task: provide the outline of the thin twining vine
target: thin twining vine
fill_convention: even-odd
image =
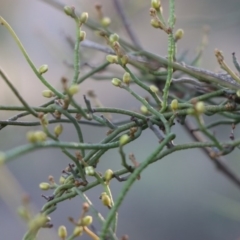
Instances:
[[[199,50],[195,57],[189,60],[185,51],[180,56],[177,51],[178,41],[183,38],[185,32],[181,29],[174,30],[176,20],[174,0],[169,0],[169,14],[168,21],[165,20],[160,0],[152,0],[150,10],[151,26],[166,33],[168,40],[168,57],[162,57],[147,51],[141,43],[129,21],[119,0],[114,0],[114,4],[132,43],[126,41],[110,29],[111,19],[105,15],[104,10],[100,4],[95,5],[98,22],[89,19],[86,12],[78,13],[74,7],[64,6],[58,1],[43,0],[59,10],[63,11],[74,20],[76,28],[75,41],[67,35],[66,40],[73,48],[73,77],[70,81],[66,77],[61,78],[62,90],[57,89],[43,76],[48,70],[46,63],[39,67],[35,66],[17,35],[4,18],[0,17],[0,22],[8,31],[16,42],[29,65],[37,77],[47,89],[42,91],[43,97],[52,99],[39,107],[33,106],[26,101],[4,71],[0,68],[1,77],[19,100],[23,106],[0,106],[0,111],[19,111],[20,113],[6,120],[0,120],[0,130],[6,127],[15,125],[25,127],[41,126],[41,130],[29,131],[26,136],[28,143],[0,153],[0,163],[5,164],[21,155],[43,148],[56,148],[62,151],[70,162],[60,175],[59,184],[50,175],[47,183],[43,182],[39,185],[42,190],[54,190],[50,196],[42,195],[47,201],[38,215],[34,217],[30,215],[28,203],[26,199],[18,214],[28,223],[29,228],[23,238],[25,240],[35,239],[39,230],[44,227],[53,227],[48,215],[55,211],[59,203],[77,196],[83,199],[82,210],[78,219],[68,218],[75,228],[69,236],[65,226],[59,226],[58,233],[60,239],[74,239],[83,234],[89,235],[91,239],[118,239],[117,234],[118,210],[127,193],[135,181],[140,179],[141,172],[149,165],[176,151],[186,150],[194,148],[202,148],[219,171],[240,188],[240,178],[222,161],[223,157],[238,148],[240,144],[240,139],[235,139],[234,130],[240,119],[239,111],[240,93],[240,66],[235,53],[233,53],[233,61],[236,71],[230,68],[224,60],[223,53],[216,49],[215,54],[218,63],[224,72],[217,73],[196,67],[200,60],[206,46],[207,31],[205,29]],[[101,80],[112,79],[112,85],[132,95],[139,103],[139,111],[102,106],[95,92],[90,91],[83,96],[85,105],[80,105],[74,97],[79,91],[79,85],[90,78]],[[138,162],[133,153],[129,155],[129,164],[123,147],[139,138],[145,129],[150,129],[156,137],[156,149],[144,160]],[[105,61],[97,66],[92,68],[89,72],[83,75],[80,70],[84,65],[79,53],[85,47],[108,54]],[[115,171],[108,168],[104,174],[98,172],[99,159],[111,148],[118,148],[119,156],[123,168]],[[85,124],[94,127],[104,127],[109,129],[106,136],[98,143],[85,143],[82,129]],[[110,209],[106,219],[101,215],[84,192],[101,184],[103,191],[100,195],[101,203]],[[181,123],[196,141],[188,143],[175,144],[173,140],[176,137],[172,130],[172,126],[177,123]],[[65,142],[60,139],[66,123],[75,127],[78,142]],[[211,128],[222,125],[230,126],[230,141],[222,141],[211,132]],[[98,32],[99,38],[104,38],[106,45],[99,44],[86,38],[86,32],[82,30],[85,26]],[[125,181],[122,190],[117,197],[111,195],[110,181],[114,178],[119,181]],[[204,120],[204,116],[218,115],[223,118],[207,125]],[[141,96],[130,86],[134,83],[147,92],[147,97]],[[108,67],[112,64],[117,64],[123,73],[121,77]],[[93,218],[99,221],[102,229],[98,231],[91,229]],[[20,121],[21,118],[31,114],[35,119],[31,121]],[[114,113],[121,117],[121,121],[110,117]],[[49,124],[56,124],[53,133],[49,128]],[[69,149],[75,149],[75,154],[70,153]],[[192,123],[191,118],[195,119],[197,126]],[[126,240],[128,236],[123,236],[120,240]],[[86,215],[89,211],[93,215]]]

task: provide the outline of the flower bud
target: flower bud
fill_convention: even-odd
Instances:
[[[102,17],[101,24],[103,27],[108,27],[111,23],[111,19],[108,17],[104,17],[103,19]]]
[[[82,226],[87,226],[91,224],[93,220],[92,217],[93,216],[85,216],[82,220],[81,222]]]
[[[78,93],[79,89],[79,86],[76,84],[71,85],[68,89],[68,93],[71,95],[75,95],[74,94]]]
[[[86,32],[84,31],[80,31],[80,41],[84,41],[86,37]]]
[[[184,33],[183,29],[178,29],[176,32],[174,37],[175,41],[177,41],[181,39],[182,39],[182,38],[184,34]]]
[[[148,110],[146,106],[144,105],[143,104],[140,108],[140,111],[145,115],[149,114],[148,113]]]
[[[162,29],[162,26],[160,22],[156,19],[151,19],[151,23],[150,21],[151,24],[154,28],[158,28]]]
[[[151,3],[151,7],[157,10],[158,12],[159,8],[160,10],[161,4],[160,0],[152,0]]]
[[[39,184],[39,188],[42,190],[49,190],[50,188],[50,184],[46,182],[43,182]]]
[[[62,124],[57,125],[54,129],[54,132],[56,137],[60,137],[59,136],[62,132],[63,131],[63,127]]]
[[[120,87],[122,82],[121,80],[117,78],[113,78],[112,81],[111,81],[114,86]]]
[[[61,239],[65,240],[63,239],[66,239],[67,235],[67,231],[66,227],[62,225],[62,227],[61,225],[58,229],[58,235]]]
[[[84,212],[87,212],[89,209],[89,204],[86,202],[85,201],[82,205],[82,208]]]
[[[159,92],[159,89],[154,85],[150,85],[149,87],[152,92],[155,93]]]
[[[107,54],[106,59],[109,63],[114,63],[118,64],[118,57],[114,55],[108,55]]]
[[[26,207],[20,206],[17,210],[18,215],[24,220],[27,221],[29,221],[30,217],[30,215],[28,209]]]
[[[83,232],[83,227],[82,226],[78,226],[74,228],[73,235],[75,237],[81,236]]]
[[[48,70],[48,65],[45,64],[41,66],[38,70],[39,74],[41,74],[41,75],[47,72]]]
[[[64,184],[66,179],[62,176],[61,177],[60,175],[59,182],[62,186]]]
[[[121,58],[121,62],[124,67],[128,62],[128,56],[127,55],[123,55]]]
[[[171,102],[170,106],[171,106],[172,111],[176,111],[178,108],[178,100],[177,99],[173,99]]]
[[[201,102],[197,102],[195,106],[195,111],[196,109],[197,114],[201,114],[205,112],[205,107],[204,103],[200,101]]]
[[[113,175],[113,171],[110,169],[106,170],[106,171],[104,175],[104,179],[105,177],[106,182],[108,182],[112,179]]]
[[[87,12],[83,12],[80,17],[80,19],[79,19],[81,23],[85,23],[87,21],[88,17],[88,13]]]
[[[113,35],[112,33],[109,37],[109,41],[112,43],[116,41],[119,41],[119,37],[115,32]]]
[[[111,209],[112,205],[110,197],[108,196],[106,192],[103,192],[100,197],[101,200],[103,205],[109,207],[107,208]]]
[[[29,133],[28,131],[26,135],[28,142],[32,143],[36,142],[36,137],[35,139],[34,131],[29,131]]]
[[[34,131],[34,136],[37,142],[42,142],[46,141],[47,137],[47,135],[42,131],[36,131],[35,133]]]
[[[77,17],[76,16],[75,12],[75,8],[74,7],[66,6],[65,5],[64,10],[65,14],[73,18]]]
[[[94,176],[95,172],[94,168],[91,166],[87,166],[86,168],[85,166],[85,171],[86,175],[90,176]]]
[[[125,134],[121,136],[119,141],[119,145],[122,146],[124,145],[129,141],[130,137],[126,134]]]
[[[131,81],[131,77],[129,73],[127,72],[125,72],[123,76],[123,82],[128,85],[129,85],[130,81]]]
[[[42,96],[48,98],[54,97],[56,95],[50,90],[47,89],[42,91]]]

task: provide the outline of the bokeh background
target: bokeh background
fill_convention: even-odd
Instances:
[[[211,240],[240,239],[240,192],[231,182],[218,172],[201,150],[190,150],[175,153],[147,168],[142,175],[141,181],[136,182],[127,196],[119,211],[118,235],[128,234],[130,239],[193,240]],[[36,66],[48,63],[49,71],[45,74],[48,80],[59,89],[61,88],[60,80],[62,76],[72,78],[73,72],[66,62],[71,64],[73,59],[72,50],[65,39],[66,35],[74,37],[74,22],[58,10],[39,0],[0,0],[0,13],[13,27],[21,40]],[[240,4],[239,0],[201,0],[182,0],[176,2],[177,28],[182,27],[185,32],[184,39],[178,44],[179,51],[189,50],[189,57],[193,58],[202,36],[202,28],[205,24],[210,26],[209,44],[204,54],[201,65],[214,71],[218,68],[214,55],[214,49],[219,48],[223,51],[227,60],[231,62],[231,53],[236,52],[240,57],[240,48],[239,44]],[[25,192],[30,195],[35,213],[40,210],[45,201],[41,196],[42,192],[38,187],[39,183],[46,181],[49,175],[53,175],[58,181],[60,173],[70,161],[58,150],[54,149],[47,149],[21,156],[8,164],[8,169],[3,172],[7,178],[1,178],[0,187],[1,196],[0,201],[0,239],[21,239],[27,228],[25,224],[16,214],[17,207],[21,204],[21,199]],[[10,35],[5,28],[0,27],[0,65],[7,73],[24,98],[34,106],[38,106],[46,101],[40,94],[45,88],[35,76],[26,62]],[[151,28],[149,12],[150,1],[135,0],[122,1],[133,27],[143,46],[147,49],[161,55],[167,55],[167,36],[156,29]],[[131,110],[139,108],[139,104],[125,92],[113,87],[108,80],[100,82],[89,78],[81,86],[81,92],[78,97],[78,101],[82,102],[82,96],[87,90],[92,89],[105,106],[126,108]],[[66,225],[70,233],[74,227],[66,219],[70,216],[77,218],[80,214],[82,199],[77,198],[59,204],[57,211],[50,215],[55,229],[41,231],[38,239],[57,239],[56,230],[59,225]],[[0,133],[0,150],[4,151],[16,146],[26,143],[25,133],[29,130],[41,129],[38,127],[6,127]],[[125,148],[126,153],[134,152],[138,161],[142,162],[157,145],[157,140],[151,131],[146,131],[138,140]],[[122,37],[128,39],[114,8],[112,1],[108,0],[98,0],[103,6],[105,14],[112,18],[112,27]],[[100,159],[99,170],[104,172],[108,168],[115,170],[120,168],[120,157],[117,151],[111,150]],[[99,142],[105,135],[107,129],[82,126],[85,142]],[[0,105],[21,105],[3,81],[0,81]],[[79,1],[62,1],[66,4],[75,6],[79,11],[88,11],[91,18],[97,19],[93,0]],[[103,61],[104,56],[93,51],[82,49],[82,59],[94,65],[98,65]],[[101,186],[89,191],[88,195],[99,211],[106,217],[107,211],[100,203],[98,198],[102,191]],[[235,150],[227,159],[227,163],[235,172],[240,174],[239,150]],[[177,135],[176,143],[182,143],[192,141],[179,124],[172,129]],[[77,141],[76,134],[73,127],[69,125],[64,125],[64,132],[60,139],[67,141]],[[215,129],[218,137],[227,140],[231,130],[229,127]],[[124,184],[112,180],[112,191],[114,198],[118,195]],[[85,28],[88,38],[104,43],[96,34]],[[0,119],[4,120],[13,115],[13,112],[0,111]],[[168,0],[162,0],[163,8],[166,17],[168,10]],[[124,73],[117,67],[115,75]],[[94,225],[98,230],[100,227],[95,219]],[[136,88],[138,92],[144,95],[145,93]],[[90,69],[84,68],[82,74]],[[239,134],[238,128],[234,134]]]

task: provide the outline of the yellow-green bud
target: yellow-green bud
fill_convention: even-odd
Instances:
[[[161,7],[161,3],[160,0],[152,0],[151,3],[151,7],[158,11],[159,11],[160,7]]]
[[[86,37],[86,32],[84,31],[80,31],[80,41],[84,41]]]
[[[62,186],[64,184],[66,179],[62,176],[61,177],[60,175],[59,182]]]
[[[42,96],[48,98],[54,97],[56,95],[50,90],[47,89],[42,91]]]
[[[54,132],[56,137],[60,137],[59,136],[62,132],[63,131],[63,127],[62,124],[57,125],[54,129]]]
[[[48,71],[48,65],[45,64],[41,66],[38,70],[39,74],[41,74],[41,75]]]
[[[177,99],[173,99],[171,102],[170,106],[171,106],[172,111],[176,111],[178,108],[178,100]]]
[[[76,17],[75,12],[75,11],[74,7],[66,6],[65,5],[64,10],[65,14],[72,17],[73,18],[75,18]]]
[[[4,165],[4,162],[6,158],[6,157],[5,153],[1,152],[0,153],[0,167],[3,163]]]
[[[149,87],[152,92],[154,93],[158,93],[159,91],[159,89],[154,85],[150,85]]]
[[[81,236],[83,232],[83,227],[82,226],[78,226],[74,228],[73,235],[74,237]]]
[[[40,119],[41,123],[42,126],[46,127],[48,124],[47,114],[43,115]]]
[[[128,62],[128,56],[127,55],[123,55],[121,58],[121,62],[124,67]]]
[[[82,219],[81,224],[83,226],[87,226],[91,224],[93,220],[92,217],[93,216],[88,216],[90,215],[86,216]]]
[[[33,131],[29,131],[29,133],[28,131],[26,135],[28,142],[32,143],[36,142],[36,139]]]
[[[74,84],[70,86],[68,90],[68,92],[70,95],[74,95],[74,94],[78,93],[79,89],[79,85],[75,84]]]
[[[147,115],[148,114],[148,110],[146,106],[144,105],[143,104],[140,108],[140,110],[143,114]]]
[[[109,37],[109,41],[112,43],[119,40],[119,36],[115,33],[113,35],[112,33]]]
[[[176,32],[174,37],[175,41],[177,41],[181,39],[182,39],[182,38],[184,34],[184,33],[183,29],[178,29]]]
[[[200,101],[201,102],[197,102],[195,106],[195,109],[198,114],[201,114],[205,112],[205,107],[204,103]]]
[[[118,57],[114,55],[108,55],[107,54],[106,59],[109,63],[114,63],[118,64]]]
[[[104,17],[103,19],[102,17],[101,24],[103,27],[108,27],[111,23],[111,19],[108,17]]]
[[[22,206],[20,206],[17,210],[18,215],[23,219],[26,221],[28,221],[30,219],[30,215],[29,212],[26,207]]]
[[[119,141],[119,145],[122,146],[124,145],[129,141],[130,137],[126,134],[125,134],[121,136]]]
[[[105,180],[108,182],[112,179],[113,175],[113,171],[110,169],[106,170],[106,171],[104,175]]]
[[[118,87],[121,86],[122,81],[121,80],[117,78],[113,78],[112,81],[111,81],[113,85]]]
[[[66,239],[67,235],[67,231],[66,227],[62,225],[62,227],[61,225],[58,229],[58,235],[61,239],[65,240],[63,239]]]
[[[151,25],[155,28],[160,28],[161,30],[162,27],[161,23],[156,19],[151,19]]]
[[[87,21],[88,17],[88,13],[87,12],[83,12],[80,17],[80,21],[81,23],[85,23]]]
[[[95,173],[95,171],[93,167],[91,166],[87,166],[86,168],[85,166],[85,171],[86,175],[91,176],[93,176]]]
[[[103,192],[100,197],[101,200],[103,205],[109,207],[107,208],[111,209],[112,205],[110,197],[108,196],[106,192]]]
[[[50,185],[50,184],[46,182],[43,182],[39,184],[39,188],[42,190],[49,190],[51,186]]]
[[[42,142],[46,141],[47,137],[47,135],[42,131],[36,131],[35,133],[34,131],[34,136],[36,140],[36,141],[41,142]]]
[[[131,81],[131,77],[129,73],[127,72],[125,72],[123,76],[123,82],[128,85],[129,85],[130,81]]]

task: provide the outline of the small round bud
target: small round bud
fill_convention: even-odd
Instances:
[[[114,86],[120,87],[122,82],[121,80],[117,78],[113,78],[112,81],[111,81]]]
[[[106,182],[108,182],[112,179],[113,175],[113,171],[110,169],[106,170],[106,171],[104,175],[104,179],[105,177]]]
[[[151,23],[150,21],[151,25],[155,28],[160,28],[161,30],[162,27],[160,22],[156,19],[151,19]]]
[[[84,41],[86,37],[86,32],[84,31],[80,31],[80,41]]]
[[[63,127],[62,124],[57,125],[54,129],[54,132],[56,137],[60,137],[59,136],[62,132],[63,131]]]
[[[159,91],[159,89],[154,85],[150,85],[149,87],[152,92],[154,93],[158,93]]]
[[[26,135],[28,142],[32,143],[36,142],[36,139],[33,131],[29,131],[29,133],[28,131]]]
[[[151,3],[151,7],[157,10],[158,12],[161,6],[161,4],[160,0],[152,0]]]
[[[125,66],[128,62],[128,56],[127,55],[123,55],[120,60],[121,60],[122,65]]]
[[[83,227],[82,226],[78,226],[74,228],[73,235],[75,237],[81,236],[83,232]]]
[[[64,10],[65,14],[73,18],[77,17],[76,16],[74,7],[66,6],[65,5]]]
[[[68,93],[71,95],[75,95],[74,94],[78,93],[79,89],[79,86],[76,84],[71,85],[68,89]]]
[[[61,177],[60,175],[59,182],[62,186],[64,184],[66,179],[62,176]]]
[[[37,142],[42,142],[46,141],[47,137],[47,135],[42,131],[36,131],[35,133],[34,131],[34,136]]]
[[[205,112],[205,107],[204,103],[200,101],[201,102],[197,102],[195,106],[195,109],[198,114],[201,114]]]
[[[103,205],[109,207],[107,208],[111,209],[112,205],[110,197],[108,196],[106,192],[103,192],[100,197],[101,200]]]
[[[128,85],[129,85],[130,81],[131,81],[131,77],[129,73],[127,72],[125,72],[123,76],[123,82]]]
[[[87,12],[83,12],[80,17],[80,19],[79,19],[81,23],[85,23],[87,21],[88,17],[88,13]]]
[[[125,134],[121,136],[119,141],[119,145],[122,146],[126,144],[126,142],[127,144],[130,138],[127,134]]]
[[[48,70],[48,65],[45,64],[41,66],[38,70],[39,74],[41,74],[41,75],[47,72]]]
[[[82,220],[81,222],[82,226],[87,226],[91,224],[93,220],[92,217],[93,216],[85,216]]]
[[[114,55],[108,55],[107,54],[106,59],[109,63],[114,63],[118,64],[118,57]]]
[[[112,33],[109,37],[109,41],[112,43],[116,41],[119,41],[119,34],[118,36],[115,32],[113,35]]]
[[[173,99],[171,102],[170,106],[172,110],[172,111],[176,111],[178,108],[178,100],[177,99]]]
[[[111,23],[111,19],[108,17],[104,17],[103,19],[102,17],[101,24],[103,27],[108,27]]]
[[[61,239],[65,240],[63,239],[66,239],[67,235],[67,231],[66,227],[62,225],[62,227],[61,225],[58,229],[58,235]]]
[[[143,104],[140,108],[140,111],[145,115],[147,115],[149,113],[147,107],[144,105]]]
[[[42,96],[48,98],[54,97],[56,95],[50,90],[47,89],[42,91]]]
[[[50,188],[50,184],[46,182],[43,182],[39,184],[39,188],[42,190],[49,190]]]
[[[183,29],[178,29],[176,32],[174,37],[175,41],[177,41],[181,39],[182,39],[182,38],[184,34],[184,33]]]
[[[20,206],[17,210],[18,215],[23,219],[26,221],[29,221],[30,217],[29,212],[26,207],[21,206],[21,208]]]
[[[86,168],[85,166],[85,171],[86,175],[90,176],[94,176],[95,172],[94,168],[91,166],[87,166]]]

